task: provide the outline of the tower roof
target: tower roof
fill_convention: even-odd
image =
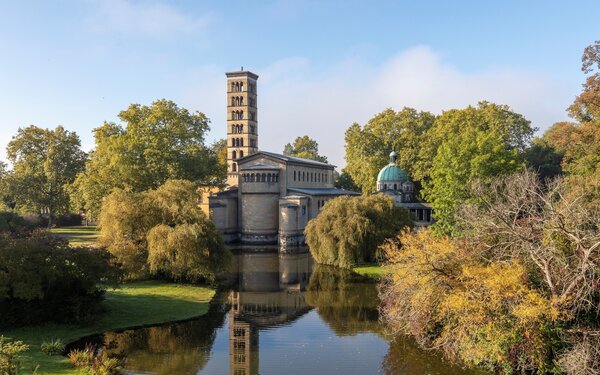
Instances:
[[[255,80],[257,80],[259,76],[256,74],[249,71],[244,70],[240,70],[238,71],[226,72],[226,76],[229,78],[234,77],[245,77],[247,76]]]

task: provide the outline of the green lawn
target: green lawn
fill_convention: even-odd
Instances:
[[[54,234],[60,237],[67,239],[71,245],[76,246],[84,246],[95,245],[97,239],[99,234],[98,229],[94,226],[74,226],[70,227],[64,227],[54,228],[49,231]]]
[[[364,264],[353,268],[353,271],[359,274],[378,279],[382,277],[385,273],[386,272],[384,268],[377,264]]]
[[[33,327],[27,327],[6,331],[1,334],[7,337],[17,340],[22,340],[31,347],[27,354],[25,374],[31,373],[31,369],[37,365],[41,365],[37,373],[44,374],[74,374],[78,373],[69,364],[66,358],[61,356],[47,356],[40,351],[39,346],[43,341],[59,338],[66,342],[70,342],[82,337],[111,330],[183,320],[203,315],[208,311],[209,303],[214,294],[214,290],[208,287],[168,283],[155,281],[125,283],[120,289],[108,291],[103,305],[107,309],[107,313],[98,317],[96,322],[88,326],[62,325],[55,324]]]

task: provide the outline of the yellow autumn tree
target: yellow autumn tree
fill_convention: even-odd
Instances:
[[[382,317],[393,332],[412,335],[422,347],[441,350],[448,358],[456,362],[506,372],[536,370],[542,373],[551,369],[556,323],[567,318],[555,302],[537,290],[528,278],[525,267],[517,261],[489,263],[476,257],[465,242],[447,237],[435,237],[429,229],[416,232],[404,230],[394,239],[387,242],[381,247],[388,259],[387,266],[391,274],[379,290],[382,301]]]

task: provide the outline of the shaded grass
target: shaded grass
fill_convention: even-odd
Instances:
[[[30,346],[25,363],[24,373],[30,373],[36,365],[40,365],[38,374],[77,374],[78,372],[70,366],[66,357],[60,356],[47,356],[41,352],[40,346],[43,341],[60,338],[65,342],[70,342],[83,337],[107,331],[163,323],[188,319],[207,313],[210,301],[214,294],[214,290],[208,287],[168,283],[157,281],[144,281],[124,284],[120,289],[107,291],[105,300],[101,304],[108,312],[99,316],[92,324],[84,326],[60,324],[49,324],[41,326],[19,328],[0,333],[5,336],[15,340],[21,340]]]
[[[95,226],[73,226],[67,227],[54,228],[49,231],[56,235],[69,241],[70,245],[77,246],[88,246],[95,245],[98,237],[99,236],[99,232]]]
[[[378,279],[384,276],[387,272],[384,268],[377,264],[364,264],[351,269],[355,272],[359,274],[373,278]]]

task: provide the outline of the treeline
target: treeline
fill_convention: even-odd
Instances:
[[[418,153],[414,161],[404,157],[400,162],[420,184],[422,197],[431,201],[438,221],[432,229],[415,232],[404,230],[381,246],[390,275],[380,289],[382,318],[394,333],[412,335],[422,347],[441,351],[450,359],[459,363],[505,373],[541,373],[594,374],[600,372],[600,47],[599,41],[586,49],[583,58],[583,71],[590,74],[569,112],[576,122],[555,124],[540,137],[530,140],[532,132],[528,122],[504,107],[483,103],[476,108],[445,112],[437,118],[406,109],[398,114],[388,110],[361,129],[357,124],[347,132],[347,145],[350,149],[348,171],[363,189],[371,184],[367,177],[357,174],[358,165],[383,162],[355,157],[369,148],[383,117],[390,116],[401,124],[419,119],[418,131],[396,131],[405,145],[433,146]],[[398,147],[393,137],[389,147]],[[368,141],[358,142],[359,135]]]
[[[134,104],[118,114],[122,124],[106,123],[94,130],[95,148],[88,154],[82,151],[79,136],[59,126],[53,130],[32,126],[21,128],[8,144],[7,154],[13,169],[0,162],[0,306],[1,326],[16,326],[52,321],[86,322],[99,312],[104,289],[125,279],[157,278],[184,282],[213,282],[230,257],[215,227],[200,208],[200,186],[219,186],[225,179],[226,166],[225,143],[221,141],[209,146],[204,141],[209,121],[203,114],[190,112],[168,100],[157,100],[149,106]],[[58,239],[40,227],[51,227],[57,223],[78,224],[77,219],[82,217],[99,223],[101,237],[97,247],[70,247],[65,240]]]
[[[33,125],[20,129],[7,146],[7,156],[13,168],[9,170],[6,163],[0,162],[0,204],[4,209],[24,214],[44,215],[49,228],[57,216],[72,213],[83,213],[88,220],[95,220],[99,217],[102,202],[115,188],[136,192],[157,188],[169,179],[184,179],[200,184],[220,184],[224,179],[226,169],[223,140],[209,146],[205,145],[205,135],[209,128],[209,121],[201,112],[192,113],[165,99],[156,101],[149,106],[134,104],[118,114],[122,124],[106,123],[94,130],[95,148],[87,155],[81,148],[81,143],[78,135],[59,126],[53,130],[40,128]]]
[[[43,230],[33,229],[16,214],[1,213],[2,223],[0,227],[0,317],[0,328],[28,325],[51,321],[56,322],[90,322],[97,313],[101,312],[100,303],[102,299],[105,287],[117,285],[121,277],[121,272],[111,261],[111,255],[102,249],[79,247],[70,247],[66,240],[60,239]]]

